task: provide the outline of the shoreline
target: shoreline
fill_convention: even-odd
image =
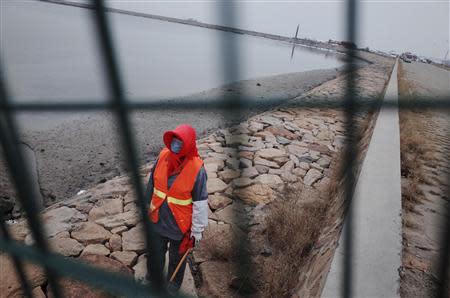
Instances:
[[[44,129],[33,130],[32,114],[24,113],[29,123],[22,128],[21,140],[33,147],[40,176],[34,179],[40,182],[38,186],[43,197],[44,207],[71,197],[79,191],[103,183],[116,176],[124,174],[126,170],[122,164],[123,155],[121,153],[117,131],[113,118],[108,112],[80,113],[78,117],[52,125],[44,125]],[[328,69],[278,75],[247,80],[229,84],[173,100],[194,99],[203,102],[220,99],[226,96],[239,96],[258,100],[261,104],[256,108],[242,110],[241,117],[234,121],[241,121],[253,115],[269,109],[274,106],[272,100],[282,98],[279,104],[296,97],[323,83],[333,79],[342,73],[343,69]],[[173,128],[181,123],[190,123],[197,129],[198,137],[202,137],[218,129],[226,127],[233,123],[224,110],[173,110],[171,111],[134,111],[131,115],[137,146],[137,150],[141,165],[150,161],[156,157],[154,153],[159,151],[162,145],[161,136],[164,131]],[[1,200],[7,203],[2,210],[11,218],[21,216],[16,207],[14,213],[11,208],[14,192],[5,174],[0,176]],[[5,169],[5,163],[0,159],[0,168]],[[50,124],[53,116],[50,115],[45,121]],[[273,105],[264,105],[265,100]],[[54,115],[55,119],[61,116]]]

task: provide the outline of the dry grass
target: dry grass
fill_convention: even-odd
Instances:
[[[267,234],[269,242],[273,250],[273,255],[265,259],[261,275],[264,281],[261,296],[266,297],[290,297],[292,289],[297,286],[300,273],[300,269],[312,248],[319,234],[321,225],[327,210],[327,203],[321,199],[311,200],[311,198],[305,198],[294,189],[290,188],[284,194],[284,200],[278,200],[271,205],[267,219]]]

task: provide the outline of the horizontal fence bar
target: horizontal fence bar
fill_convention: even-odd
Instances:
[[[127,277],[126,275],[103,270],[92,266],[73,258],[68,258],[58,254],[52,253],[43,253],[35,247],[25,245],[13,240],[9,240],[2,238],[0,242],[0,251],[21,259],[38,265],[47,267],[60,276],[73,279],[98,288],[101,288],[116,295],[122,295],[126,297],[161,297],[161,294],[151,294],[149,286],[145,285],[134,280],[133,276]],[[189,297],[181,295],[179,297]]]
[[[314,99],[314,101],[302,100],[295,100],[295,102],[289,102],[292,100],[280,99],[270,99],[263,102],[257,102],[241,101],[239,106],[232,106],[228,100],[213,101],[208,103],[192,100],[187,100],[180,102],[163,101],[147,102],[130,102],[124,103],[123,108],[130,110],[153,110],[157,111],[164,110],[211,110],[215,109],[232,110],[247,108],[275,107],[280,106],[286,107],[311,108],[328,108],[332,109],[341,108],[345,108],[345,102],[339,100],[333,101],[329,99]],[[98,103],[82,103],[74,101],[69,101],[65,103],[56,103],[41,101],[39,102],[26,102],[6,104],[0,103],[0,110],[7,110],[13,112],[51,112],[58,111],[62,112],[111,110],[113,106],[112,102]],[[386,98],[383,102],[386,108],[399,108],[403,109],[420,108],[446,110],[450,109],[450,98],[437,99],[415,98],[402,98],[397,101]],[[381,103],[381,99],[371,99],[357,98],[362,101],[354,103],[355,107],[362,110],[370,108]]]

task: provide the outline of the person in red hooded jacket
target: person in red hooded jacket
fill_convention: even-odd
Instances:
[[[150,219],[153,224],[154,243],[158,245],[159,253],[157,259],[159,269],[164,267],[165,255],[169,246],[169,254],[168,279],[170,278],[183,255],[190,246],[197,245],[202,238],[202,233],[208,223],[208,193],[206,188],[207,176],[201,159],[198,154],[196,143],[196,134],[195,129],[184,123],[173,130],[165,132],[163,138],[165,148],[161,150],[157,161],[151,171],[146,194],[150,204],[149,213]],[[173,281],[168,283],[167,288],[168,292],[175,294],[180,288],[183,280],[186,263],[184,261]]]

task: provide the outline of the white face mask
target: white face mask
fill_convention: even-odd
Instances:
[[[173,138],[171,144],[170,148],[172,152],[177,153],[179,153],[181,151],[183,144],[184,143],[180,140],[176,138]]]

